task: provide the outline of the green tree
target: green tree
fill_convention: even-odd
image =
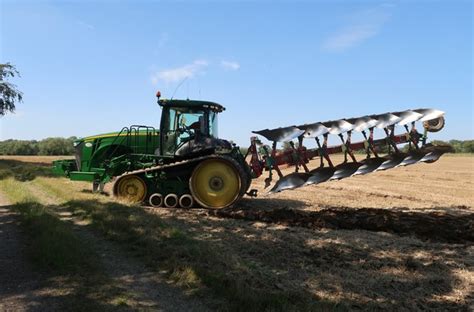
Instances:
[[[38,155],[38,142],[34,141],[18,140],[8,140],[0,142],[0,155]]]
[[[462,147],[462,151],[465,153],[474,153],[474,140],[466,140],[468,141],[464,141]]]
[[[48,138],[43,140],[39,142],[38,147],[39,151],[38,152],[39,155],[71,155],[74,153],[73,142],[76,139],[73,137],[69,138]]]
[[[9,63],[0,64],[0,116],[4,115],[8,112],[14,112],[16,103],[21,102],[23,98],[23,94],[17,88],[17,86],[7,81],[8,79],[19,75],[19,73],[15,67]]]

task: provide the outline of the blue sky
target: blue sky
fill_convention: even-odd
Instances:
[[[52,136],[83,136],[118,130],[124,126],[135,124],[159,125],[160,110],[156,103],[155,92],[160,89],[164,97],[171,97],[179,84],[187,77],[174,97],[217,101],[228,108],[220,119],[220,136],[247,146],[252,130],[423,107],[433,107],[447,111],[447,125],[443,132],[433,135],[433,139],[470,139],[474,137],[473,118],[473,7],[471,1],[276,1],[179,1],[18,1],[1,0],[1,62],[10,62],[16,65],[23,77],[13,80],[24,93],[24,103],[19,104],[17,113],[0,119],[0,139],[39,139]]]

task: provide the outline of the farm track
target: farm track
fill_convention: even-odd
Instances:
[[[65,213],[62,218],[73,223],[75,233],[83,240],[89,242],[100,258],[100,261],[104,267],[104,273],[112,280],[114,284],[126,298],[127,302],[127,308],[131,310],[148,311],[168,311],[172,312],[189,311],[203,312],[209,310],[199,299],[191,297],[183,292],[178,288],[168,284],[165,275],[158,272],[151,271],[138,259],[131,257],[116,244],[111,242],[95,231],[85,228],[83,221]]]
[[[65,291],[54,281],[50,279],[47,283],[48,276],[42,272],[38,272],[34,270],[28,258],[28,241],[22,228],[20,227],[19,216],[10,210],[10,203],[4,195],[0,192],[0,299],[0,311],[13,311],[17,312],[28,311],[43,311],[47,305],[49,311],[60,311],[61,299],[53,295]]]
[[[146,266],[139,260],[129,256],[117,244],[106,239],[101,235],[88,227],[88,223],[77,217],[62,207],[63,200],[55,195],[61,194],[59,189],[49,180],[39,179],[35,183],[27,182],[23,184],[25,190],[43,205],[53,212],[63,221],[68,223],[77,237],[83,241],[87,241],[92,250],[99,256],[99,261],[116,292],[120,294],[126,302],[126,308],[118,306],[113,309],[121,310],[186,311],[210,311],[198,298],[193,298],[178,288],[169,284],[164,274],[148,270]],[[0,311],[44,311],[45,307],[49,305],[49,311],[59,311],[63,310],[61,294],[70,292],[69,285],[57,278],[51,285],[50,276],[43,276],[33,270],[25,254],[24,238],[19,223],[17,215],[9,209],[10,204],[0,192],[0,238],[5,235],[5,243],[1,244],[0,254],[5,256],[0,258]],[[12,272],[20,272],[13,280],[9,277]],[[79,197],[87,197],[86,194]]]

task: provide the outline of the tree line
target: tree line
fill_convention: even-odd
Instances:
[[[458,140],[442,141],[436,140],[432,142],[435,145],[448,144],[452,146],[454,150],[455,153],[474,153],[474,140]]]
[[[39,141],[33,140],[10,140],[0,141],[0,155],[74,155],[74,150],[73,143],[76,139],[76,137],[64,138],[47,138]]]

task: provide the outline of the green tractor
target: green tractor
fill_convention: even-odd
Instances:
[[[60,160],[53,163],[54,172],[68,177],[72,180],[92,182],[94,191],[103,190],[104,183],[113,182],[113,195],[131,202],[148,204],[154,207],[175,207],[190,208],[197,205],[207,208],[219,209],[231,206],[244,195],[256,196],[256,190],[249,191],[252,179],[260,177],[265,170],[270,173],[264,184],[269,187],[274,171],[280,179],[269,191],[273,193],[369,173],[417,163],[431,163],[437,161],[443,153],[452,151],[448,146],[433,146],[427,142],[427,133],[440,131],[444,126],[444,112],[434,109],[419,109],[373,115],[271,129],[266,129],[253,132],[272,142],[271,146],[265,145],[254,135],[247,153],[243,155],[238,147],[228,141],[218,138],[217,115],[226,109],[219,104],[206,101],[161,99],[158,91],[158,104],[163,108],[159,130],[149,126],[137,126],[125,127],[118,132],[88,137],[74,141],[76,153],[74,160]],[[344,162],[335,166],[330,158],[330,154],[344,153]],[[328,146],[328,135],[337,135],[341,141],[340,145]],[[366,140],[360,142],[351,142],[353,131],[361,132]],[[284,176],[280,169],[282,165],[295,167],[294,172]],[[314,139],[317,148],[305,148],[303,140]],[[311,159],[320,159],[319,167],[309,170],[308,165]],[[384,138],[374,139],[375,129],[384,130]],[[365,159],[358,161],[355,156],[355,151],[364,151]],[[423,122],[423,134],[417,132],[416,122]],[[402,126],[406,131],[401,134],[395,134],[395,126]],[[283,150],[277,145],[287,141],[289,148]],[[380,150],[388,150],[388,154],[379,156]],[[407,145],[407,149],[398,149],[399,144]]]
[[[53,162],[53,170],[58,174],[68,176],[71,180],[92,182],[95,191],[102,189],[104,184],[114,179],[113,192],[115,196],[133,202],[148,202],[151,206],[184,207],[192,207],[195,202],[207,208],[223,208],[232,204],[245,194],[250,185],[251,173],[238,147],[225,140],[219,139],[217,135],[218,115],[226,109],[219,104],[203,101],[157,99],[162,109],[160,130],[147,126],[133,126],[123,128],[120,132],[88,137],[77,140],[74,144],[76,151],[75,160],[62,160]]]

